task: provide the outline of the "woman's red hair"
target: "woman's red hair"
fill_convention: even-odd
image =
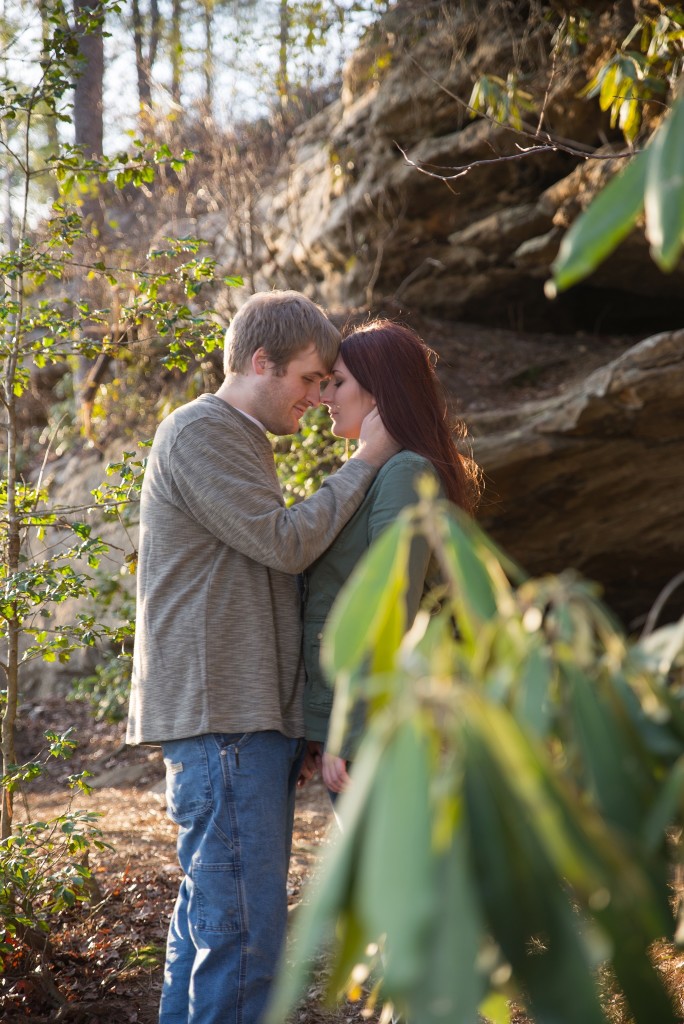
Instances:
[[[440,478],[447,498],[472,515],[479,495],[478,473],[475,464],[458,451],[453,435],[462,438],[465,433],[463,422],[451,423],[446,400],[434,370],[434,354],[417,334],[407,327],[382,318],[368,323],[342,339],[340,355],[350,373],[376,401],[378,411],[388,432],[402,448],[418,453],[431,462]]]

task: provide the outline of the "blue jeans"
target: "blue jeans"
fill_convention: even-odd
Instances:
[[[243,734],[213,734],[163,743],[168,813],[179,826],[177,851],[184,874],[170,924],[160,1010],[160,1024],[256,1024],[262,1014],[284,940],[287,921],[287,877],[291,845],[296,784],[304,751],[304,741],[289,739],[275,730]]]

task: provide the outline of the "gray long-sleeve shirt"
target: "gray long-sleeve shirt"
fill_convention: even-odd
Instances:
[[[290,737],[303,736],[301,632],[299,604],[294,575],[320,556],[359,505],[376,471],[361,460],[351,460],[308,500],[286,510],[277,478],[270,443],[259,427],[217,396],[205,395],[176,410],[159,425],[150,454],[142,492],[134,663],[127,738],[128,743],[155,743],[214,732],[279,731]]]

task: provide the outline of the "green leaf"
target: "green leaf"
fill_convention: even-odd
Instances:
[[[662,270],[668,272],[674,269],[679,259],[684,241],[684,93],[677,100],[655,135],[650,150],[645,185],[646,234],[651,246],[652,256]]]
[[[618,77],[619,68],[617,63],[611,63],[605,71],[602,77],[599,98],[600,109],[605,112],[610,109],[614,102],[616,95],[616,85]]]
[[[638,132],[641,118],[640,113],[640,104],[638,98],[633,95],[629,99],[625,99],[620,105],[619,112],[619,125],[624,135],[628,142],[633,142]]]
[[[551,718],[551,704],[550,689],[553,678],[553,668],[548,651],[537,646],[532,646],[531,638],[526,656],[520,667],[518,683],[515,691],[514,704],[516,718],[538,736],[544,739],[547,735]]]
[[[473,639],[484,622],[494,619],[498,611],[498,601],[502,593],[510,589],[499,564],[487,545],[481,541],[479,531],[469,522],[450,516],[448,520],[448,545],[446,553],[458,583],[458,590],[455,599],[459,614],[459,627]]]
[[[598,685],[596,681],[588,679],[576,665],[569,662],[562,665],[561,672],[566,681],[569,706],[582,769],[586,777],[583,781],[596,801],[605,820],[624,829],[629,836],[639,831],[643,812],[653,795],[653,782],[649,764],[644,764],[644,752],[636,732],[629,727],[629,721],[619,701],[615,701],[612,708],[600,690],[611,685],[607,680]]]
[[[321,662],[329,678],[333,679],[342,671],[349,673],[358,668],[364,658],[373,648],[377,638],[392,610],[392,606],[406,587],[406,568],[409,550],[409,531],[404,518],[400,516],[372,545],[355,569],[334,605],[325,627],[321,651]],[[364,608],[363,622],[359,621],[359,608]]]
[[[585,998],[586,1021],[592,1019],[593,996],[587,987],[579,999],[580,983],[597,954],[592,952],[583,969],[576,934],[580,920],[570,911],[565,890],[569,884],[578,903],[595,920],[602,932],[597,933],[605,954],[612,948],[612,963],[637,1024],[648,1024],[652,1021],[674,1024],[675,1017],[662,983],[647,954],[652,940],[670,934],[673,926],[667,878],[662,865],[651,862],[646,870],[629,842],[615,834],[597,814],[570,793],[550,767],[541,747],[534,746],[516,729],[503,708],[473,704],[478,741],[474,748],[479,778],[489,779],[491,797],[479,795],[485,811],[493,799],[507,830],[498,837],[505,850],[506,868],[498,861],[498,872],[517,868],[517,874],[502,883],[489,874],[483,892],[487,895],[489,911],[498,923],[494,934],[512,963],[517,977],[542,1004],[561,1009],[556,996],[565,989],[567,1001],[575,989],[571,1010],[563,1011],[563,1020],[583,1024],[579,1006]],[[550,980],[555,976],[556,994],[533,964],[519,958],[519,942],[510,941],[520,923],[511,919],[511,890],[516,890],[524,904],[519,913],[541,933],[557,937],[548,945],[552,955],[545,968]],[[484,833],[473,837],[473,847],[483,858]],[[483,813],[469,799],[469,815]],[[496,830],[496,815],[490,808],[489,819]],[[492,835],[485,855],[491,858]],[[499,886],[500,900],[491,899]],[[535,918],[530,922],[530,913],[536,903]],[[478,784],[471,773],[470,786]],[[592,939],[589,930],[584,941]]]
[[[596,268],[632,230],[643,208],[649,150],[632,158],[628,164],[595,198],[584,212],[577,218],[563,238],[558,256],[552,265],[553,278],[546,286],[546,293],[551,298],[575,284],[593,272]]]
[[[454,833],[452,845],[440,855],[435,867],[435,886],[439,896],[439,904],[434,924],[426,941],[424,969],[418,984],[410,996],[410,1004],[407,1016],[409,1020],[420,1020],[422,1024],[470,1024],[477,1020],[477,1011],[487,987],[487,982],[478,963],[484,932],[484,922],[476,894],[476,889],[463,828],[459,826]]]
[[[364,928],[353,907],[346,907],[338,916],[335,929],[336,945],[336,953],[335,962],[326,986],[327,1001],[331,1003],[338,999],[348,985],[349,979],[355,967],[366,959],[365,952],[368,945],[368,940]]]
[[[643,840],[647,847],[654,851],[661,847],[665,837],[667,829],[677,820],[681,821],[684,808],[684,755],[677,761],[668,775],[658,796],[644,822],[642,829]]]
[[[411,988],[419,983],[425,968],[425,942],[438,904],[435,882],[435,858],[432,847],[429,795],[429,766],[427,742],[414,721],[407,721],[400,725],[387,748],[380,764],[370,797],[366,825],[359,853],[358,876],[354,891],[355,911],[372,940],[387,935],[383,989],[392,1000],[404,998]]]
[[[531,817],[513,788],[520,781],[511,777],[511,765],[500,763],[496,754],[503,740],[512,752],[518,745],[515,727],[503,711],[489,708],[481,719],[478,713],[469,718],[466,734],[466,791],[469,841],[479,891],[492,934],[531,1001],[532,1016],[539,1020],[562,1020],[567,1024],[605,1024],[596,990],[590,958],[579,937],[579,922],[567,904],[567,898],[540,836],[539,818],[548,832],[553,830],[559,817],[548,801],[535,800],[535,817]],[[522,784],[526,788],[538,771],[533,759],[527,766]]]
[[[292,942],[293,963],[282,967],[273,988],[263,1024],[282,1024],[299,998],[312,971],[312,960],[330,939],[338,916],[351,912],[351,895],[359,835],[364,822],[369,798],[386,741],[383,731],[373,722],[365,735],[353,768],[353,785],[343,795],[338,804],[338,811],[342,825],[342,832],[337,841],[328,848],[320,866],[319,876],[307,891],[307,898],[298,912]]]
[[[512,1017],[512,1012],[510,1008],[508,999],[503,995],[496,993],[492,993],[483,1001],[479,1008],[480,1014],[493,1024],[510,1024]]]

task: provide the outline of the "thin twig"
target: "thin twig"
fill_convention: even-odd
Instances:
[[[658,619],[667,601],[677,588],[684,583],[684,570],[675,576],[661,591],[650,610],[645,622],[640,638],[650,635],[653,631],[656,625]]]
[[[496,156],[488,159],[480,160],[458,167],[443,168],[443,171],[453,171],[453,174],[431,172],[418,162],[410,160],[401,146],[395,141],[397,147],[409,164],[428,176],[447,182],[463,176],[475,167],[489,164],[521,159],[538,153],[559,151],[585,160],[592,159],[599,160],[630,159],[639,153],[638,149],[631,149],[613,153],[598,153],[595,149],[541,130],[541,117],[537,129],[523,122],[521,128],[515,128],[500,121],[490,115],[477,110],[428,72],[410,53],[408,58],[422,74],[471,115],[481,117],[495,126],[503,128],[536,143],[514,154]]]

